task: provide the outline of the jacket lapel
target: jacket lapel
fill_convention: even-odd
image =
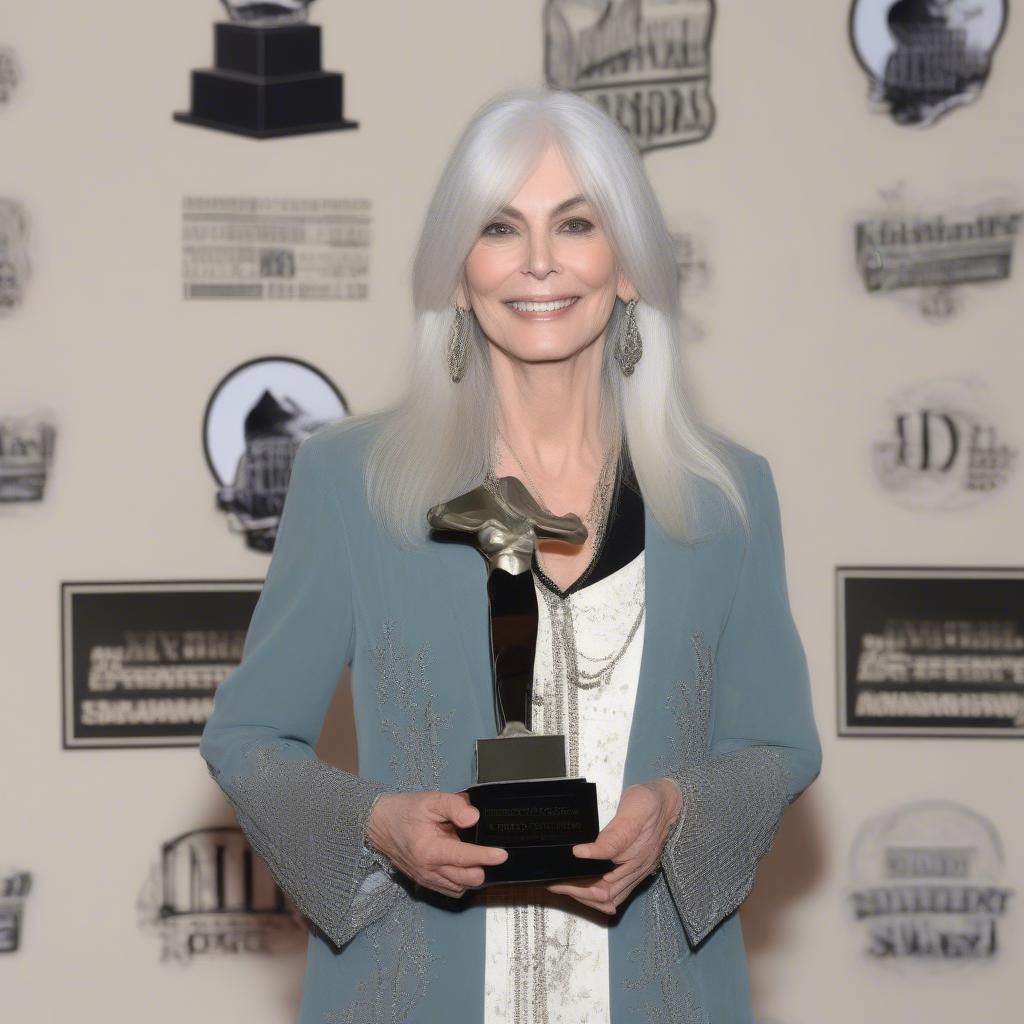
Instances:
[[[693,546],[675,543],[661,529],[645,504],[645,595],[646,605],[641,662],[623,777],[623,788],[651,777],[658,753],[662,752],[662,740],[672,732],[665,702],[689,663],[684,657],[683,647],[689,635],[696,601]]]

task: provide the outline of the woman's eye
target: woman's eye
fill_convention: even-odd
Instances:
[[[581,234],[586,233],[593,228],[592,223],[585,219],[581,218],[570,218],[563,226],[571,233]]]
[[[561,226],[564,231],[571,234],[586,234],[593,230],[593,223],[583,218],[576,217],[566,220]],[[492,236],[506,236],[513,235],[517,232],[514,227],[508,223],[495,221],[490,223],[483,229],[482,234]]]

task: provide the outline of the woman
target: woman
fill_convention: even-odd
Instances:
[[[636,150],[610,118],[571,93],[548,92],[501,97],[479,111],[455,147],[431,203],[413,271],[418,343],[412,389],[396,410],[327,427],[300,446],[270,568],[238,670],[221,686],[200,749],[252,843],[311,926],[301,1022],[596,1021],[742,1022],[752,1020],[738,910],[787,805],[814,779],[821,765],[804,657],[788,606],[777,496],[766,460],[698,425],[681,384],[677,271],[670,237]],[[540,540],[532,562],[539,614],[533,713],[535,731],[566,734],[571,771],[597,783],[602,831],[575,855],[613,860],[614,871],[570,883],[482,888],[483,867],[506,859],[506,851],[459,841],[455,831],[478,817],[467,798],[475,739],[494,735],[485,561],[477,549],[427,534],[428,508],[502,476],[517,476],[544,509],[578,513],[589,529],[583,545]],[[312,750],[340,673],[350,664],[359,753],[358,776],[327,765]]]

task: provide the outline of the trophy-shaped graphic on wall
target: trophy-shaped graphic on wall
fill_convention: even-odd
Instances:
[[[434,530],[469,533],[486,560],[493,695],[498,736],[476,740],[476,782],[467,789],[468,800],[481,811],[476,824],[458,831],[465,841],[508,849],[508,859],[499,865],[484,867],[485,883],[543,881],[600,875],[614,868],[610,860],[576,858],[572,846],[594,841],[599,831],[596,785],[582,778],[568,778],[565,736],[531,732],[534,663],[538,626],[538,608],[531,566],[536,538],[543,537],[579,544],[587,538],[587,529],[577,515],[554,516],[540,507],[518,478],[502,477],[491,486],[483,485],[428,510],[427,521]]]
[[[297,449],[303,440],[323,425],[347,416],[347,407],[338,389],[314,367],[296,360],[281,357],[255,360],[238,367],[218,385],[207,407],[204,423],[204,439],[207,461],[219,485],[216,498],[217,507],[227,513],[232,530],[245,534],[247,546],[257,551],[272,552]]]
[[[989,75],[993,54],[1007,20],[1007,0],[853,0],[850,17],[850,34],[856,56],[870,77],[870,101],[875,108],[887,111],[897,124],[927,128],[946,112],[974,101],[979,95]]]
[[[190,110],[173,113],[176,121],[261,138],[355,128],[359,122],[343,117],[343,74],[321,70],[321,27],[308,23],[308,7],[314,0],[222,0],[231,20],[218,22],[214,26],[215,67],[192,70]]]

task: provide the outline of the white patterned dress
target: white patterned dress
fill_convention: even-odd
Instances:
[[[534,677],[533,732],[566,734],[570,776],[577,774],[596,784],[601,828],[613,817],[618,805],[641,660],[644,611],[644,553],[642,549],[630,561],[609,573],[561,596],[534,575],[539,615]],[[486,909],[485,1024],[603,1024],[609,1020],[607,916],[566,897],[551,893],[542,885],[497,885],[481,891]],[[590,677],[609,666],[609,657],[620,653],[603,678]],[[577,653],[575,673],[567,661],[574,646]]]

